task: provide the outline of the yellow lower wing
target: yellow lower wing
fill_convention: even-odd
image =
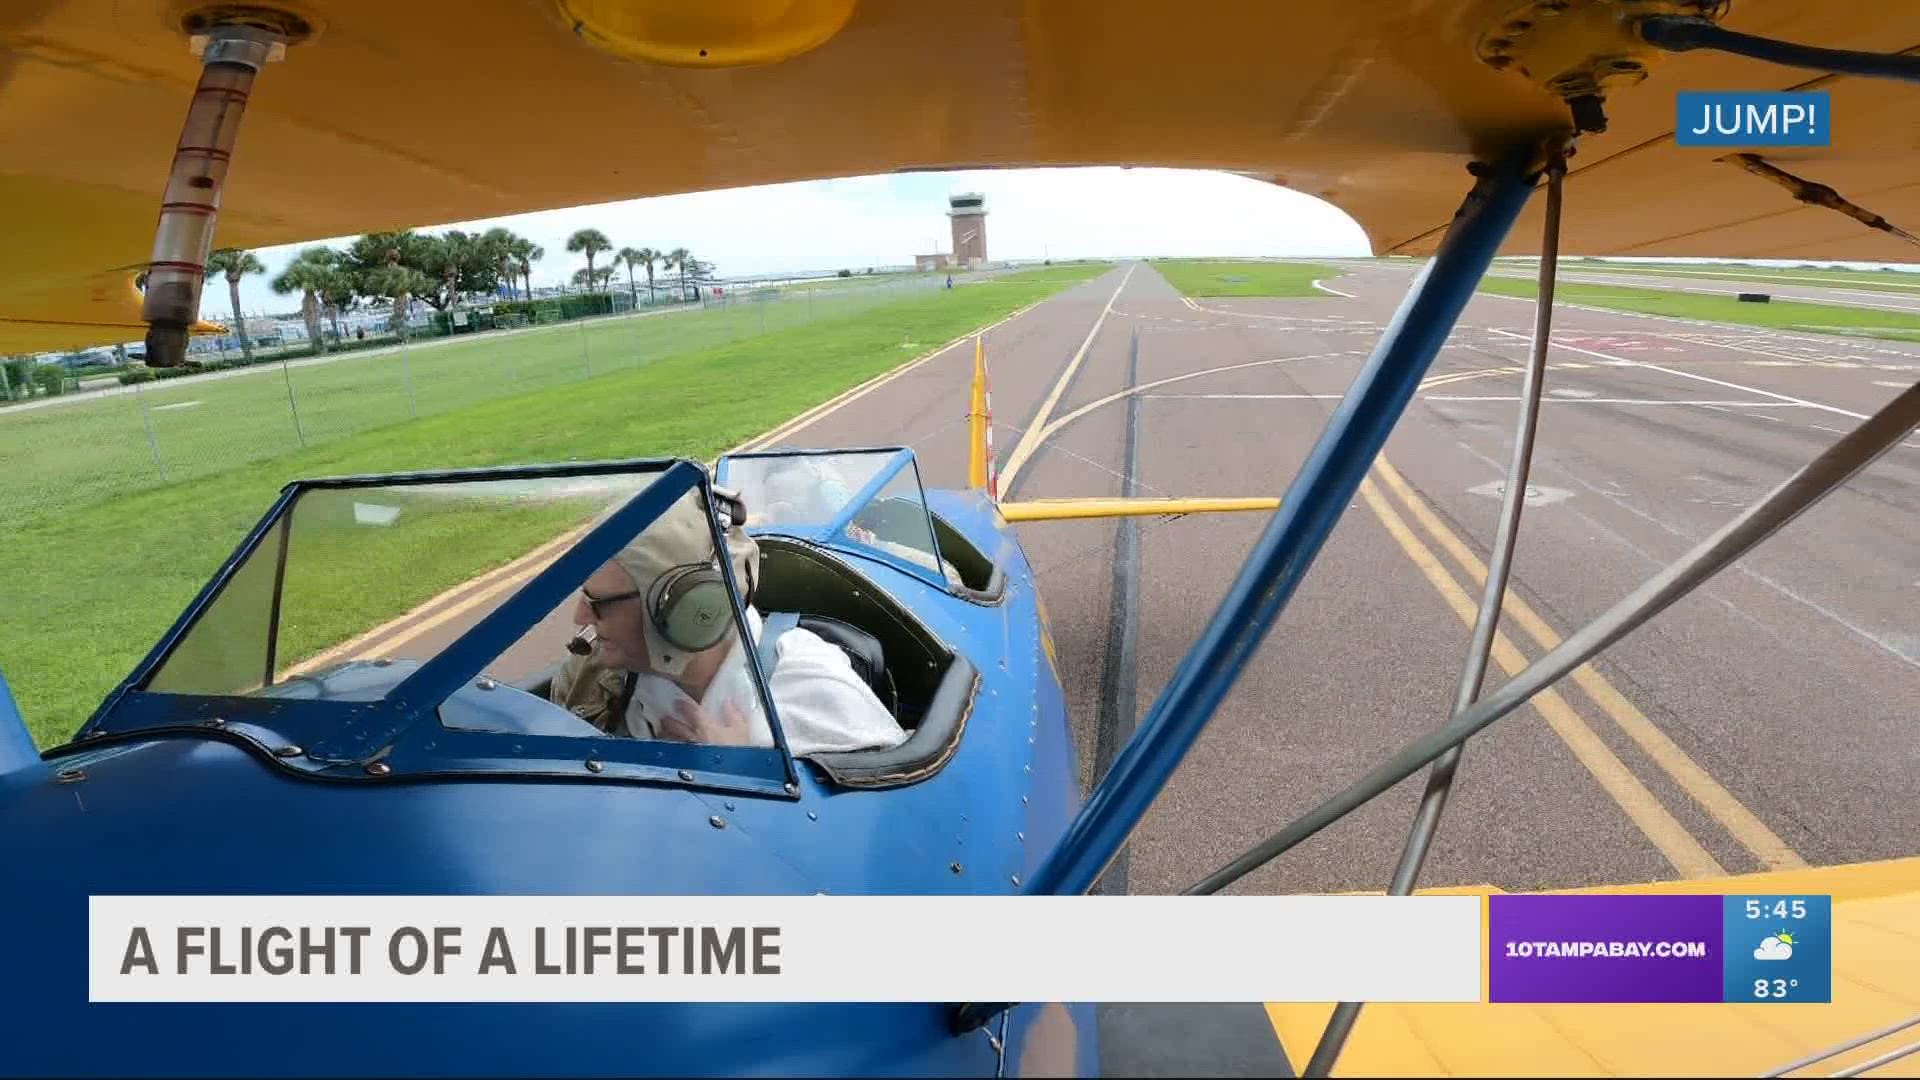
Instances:
[[[1007,522],[1071,520],[1273,510],[1281,504],[1276,497],[1122,498],[1103,497],[1038,499],[1006,503],[1000,502],[991,443],[991,401],[983,338],[977,334],[968,418],[970,427],[968,481],[970,489],[985,490]]]
[[[1334,1071],[1339,1076],[1755,1076],[1920,1015],[1920,857],[1880,862],[1641,885],[1558,890],[1569,893],[1648,894],[1690,893],[1825,894],[1833,896],[1833,987],[1831,1004],[1675,1005],[1372,1004],[1364,1007]],[[1268,1004],[1269,1017],[1289,1059],[1298,1070],[1309,1059],[1333,1006],[1329,1004]],[[1920,1037],[1912,1027],[1790,1073],[1825,1076],[1871,1060]],[[1919,1054],[1865,1073],[1872,1077],[1920,1075]],[[1434,892],[1493,894],[1502,890],[1483,886]]]

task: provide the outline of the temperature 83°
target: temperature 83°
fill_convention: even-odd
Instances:
[[[1787,999],[1793,990],[1799,986],[1799,978],[1780,978],[1766,979],[1754,979],[1753,997],[1757,999]]]

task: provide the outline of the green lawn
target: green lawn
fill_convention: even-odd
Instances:
[[[40,745],[63,741],[146,652],[289,479],[319,475],[638,456],[682,456],[705,460],[931,347],[1109,268],[1085,264],[1013,274],[967,290],[920,290],[894,302],[774,328],[806,308],[804,303],[768,303],[769,331],[759,334],[753,304],[718,312],[611,321],[413,351],[411,371],[422,418],[411,421],[397,357],[322,365],[294,372],[311,446],[294,442],[278,372],[150,392],[206,403],[168,416],[162,447],[199,447],[197,454],[180,453],[166,484],[149,475],[91,484],[89,470],[129,470],[116,424],[141,423],[131,396],[0,417],[0,503],[9,540],[10,572],[0,578],[0,663]],[[440,545],[434,578],[405,591],[371,585],[345,591],[310,647],[404,612],[417,599],[524,550],[551,521],[503,543]],[[24,450],[64,479],[35,489],[38,506],[20,509],[13,457]],[[30,439],[13,428],[27,416],[36,423]],[[135,425],[135,463],[148,447]]]
[[[1339,269],[1316,264],[1223,261],[1155,260],[1150,264],[1186,297],[1298,297],[1327,295],[1311,287],[1314,279],[1330,280],[1341,275]]]
[[[1778,300],[1767,303],[1741,303],[1731,296],[1712,295],[1562,282],[1556,285],[1556,300],[1630,312],[1786,330],[1904,340],[1920,340],[1920,316],[1887,311]],[[1535,297],[1538,291],[1533,280],[1489,277],[1480,282],[1480,291],[1510,296]]]
[[[37,408],[0,411],[0,532],[107,497],[208,475],[321,445],[378,428],[650,364],[666,357],[689,354],[936,293],[933,282],[902,281],[827,292],[738,299],[698,310],[586,320],[522,331],[440,339],[373,355],[346,353],[338,360],[280,371],[278,364],[246,369],[229,377],[200,377],[148,383],[135,393],[100,396]]]
[[[1911,295],[1920,293],[1920,273],[1888,270],[1857,270],[1724,265],[1697,263],[1654,264],[1587,260],[1562,260],[1561,267],[1566,270],[1619,271],[1734,281],[1750,281],[1760,284],[1827,286],[1870,289]]]

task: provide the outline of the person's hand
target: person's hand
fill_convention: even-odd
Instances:
[[[676,703],[671,713],[659,721],[658,732],[667,739],[707,745],[748,745],[750,741],[750,726],[745,712],[731,700],[723,703],[717,715],[689,701],[681,700]]]

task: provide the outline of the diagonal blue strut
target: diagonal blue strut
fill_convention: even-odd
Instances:
[[[1479,180],[1459,208],[1438,251],[1415,280],[1389,326],[1337,409],[1205,631],[1064,835],[1021,891],[1031,895],[1086,894],[1128,839],[1279,616],[1374,461],[1529,196],[1540,166],[1531,146],[1479,171]]]

